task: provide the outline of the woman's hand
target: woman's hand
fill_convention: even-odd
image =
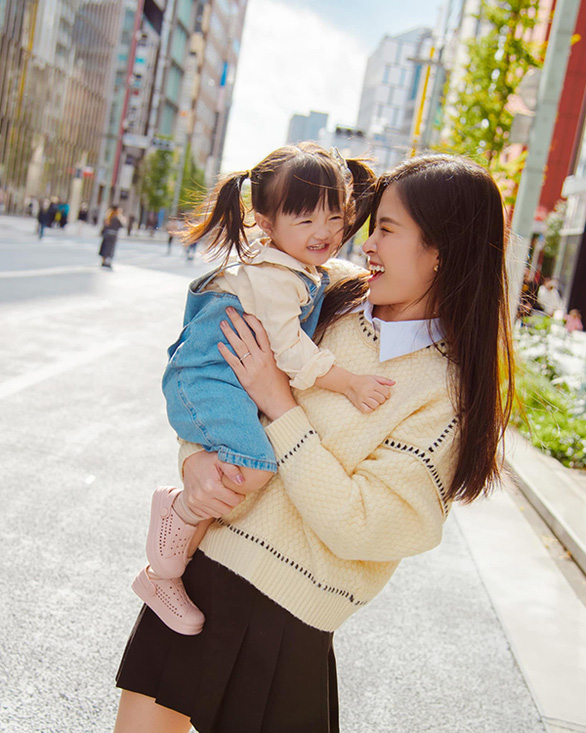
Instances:
[[[267,334],[260,321],[254,316],[247,314],[242,318],[233,308],[228,308],[227,313],[233,325],[232,329],[226,320],[221,322],[222,330],[234,351],[235,355],[222,343],[217,344],[221,354],[233,370],[242,386],[260,410],[272,421],[277,419],[286,412],[297,406],[291,391],[288,376],[277,367]]]
[[[188,507],[195,514],[203,519],[220,517],[228,513],[243,500],[244,496],[226,487],[223,482],[224,476],[234,484],[238,485],[243,483],[243,476],[237,466],[219,461],[216,453],[210,453],[203,450],[189,456],[184,462],[183,466],[184,484],[184,496]]]

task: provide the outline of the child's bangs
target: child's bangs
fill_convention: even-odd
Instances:
[[[313,157],[299,161],[295,160],[283,172],[281,180],[277,183],[277,187],[281,189],[277,198],[281,203],[277,211],[287,214],[297,215],[310,213],[320,206],[335,211],[342,211],[345,201],[345,186],[341,171],[336,171],[333,164],[317,160]]]

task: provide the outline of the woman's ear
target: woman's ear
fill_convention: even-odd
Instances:
[[[268,235],[271,236],[273,228],[270,220],[268,217],[257,212],[255,212],[254,216],[256,224],[258,225],[260,229]]]

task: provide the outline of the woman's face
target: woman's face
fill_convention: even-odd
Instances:
[[[373,314],[382,320],[390,321],[417,320],[426,318],[427,294],[436,273],[434,267],[438,266],[439,258],[437,249],[425,245],[419,228],[403,205],[392,183],[383,193],[376,215],[374,232],[363,245],[363,250],[369,259],[369,268],[371,272],[369,301],[374,305]]]

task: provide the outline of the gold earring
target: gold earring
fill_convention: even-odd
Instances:
[[[435,270],[433,271],[437,273],[439,270],[439,264],[436,264],[433,269]]]

